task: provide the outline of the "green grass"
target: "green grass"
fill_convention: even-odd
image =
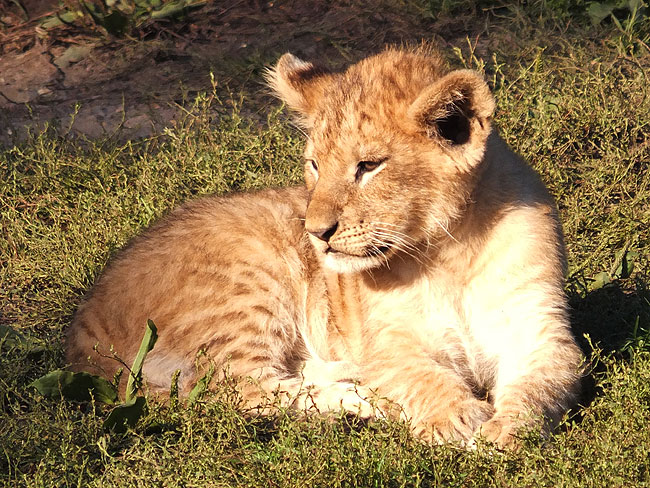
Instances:
[[[53,129],[0,152],[0,323],[25,334],[24,341],[5,341],[0,347],[0,484],[7,486],[553,486],[571,487],[650,486],[650,301],[647,248],[650,238],[650,96],[646,77],[650,69],[650,52],[617,31],[577,27],[561,32],[541,22],[530,11],[516,10],[493,29],[485,56],[463,45],[451,64],[483,69],[499,100],[496,122],[506,140],[540,172],[559,203],[569,254],[568,292],[573,306],[573,327],[592,360],[593,382],[587,382],[583,404],[550,441],[541,444],[532,437],[519,452],[496,453],[482,447],[471,453],[448,446],[426,447],[410,437],[404,424],[388,422],[360,423],[353,419],[296,418],[288,413],[275,418],[244,418],[228,386],[190,407],[179,401],[166,405],[151,403],[149,413],[127,434],[104,433],[101,425],[108,412],[103,406],[41,399],[26,385],[48,371],[63,366],[61,336],[79,300],[109,257],[137,232],[170,209],[195,196],[300,182],[302,137],[286,123],[283,113],[272,112],[263,128],[242,118],[238,109],[230,110],[212,93],[200,96],[175,126],[156,138],[119,144],[111,140],[77,142],[60,138]],[[598,289],[593,282],[599,271],[613,273],[623,252],[638,252],[633,273]],[[225,116],[211,118],[215,104]]]

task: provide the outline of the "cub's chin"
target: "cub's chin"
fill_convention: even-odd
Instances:
[[[390,246],[373,247],[364,249],[355,249],[354,253],[347,252],[330,246],[330,244],[312,236],[310,236],[311,243],[319,259],[324,267],[337,273],[354,273],[376,268],[387,266],[390,258],[394,253],[394,248]]]
[[[338,273],[353,273],[386,266],[388,262],[388,256],[391,252],[390,249],[383,249],[373,253],[361,256],[349,254],[330,249],[323,251],[322,260],[325,267]]]
[[[335,253],[326,253],[323,259],[323,263],[326,268],[338,273],[352,273],[364,271],[369,269],[381,267],[381,266],[386,264],[386,259],[380,256],[356,256],[337,252]]]

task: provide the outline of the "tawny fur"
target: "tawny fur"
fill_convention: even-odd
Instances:
[[[269,84],[294,112],[309,135],[305,151],[305,187],[205,199],[183,206],[137,239],[110,264],[79,310],[68,332],[68,361],[76,368],[87,369],[86,359],[97,342],[105,351],[110,344],[128,362],[134,355],[147,317],[158,324],[160,339],[144,367],[149,386],[165,390],[175,369],[180,369],[185,391],[196,381],[195,354],[200,348],[218,365],[243,380],[242,393],[250,405],[258,404],[267,392],[282,391],[288,405],[330,410],[342,407],[369,416],[372,410],[363,399],[377,396],[396,402],[418,436],[434,442],[469,441],[478,434],[501,445],[512,444],[518,428],[556,423],[575,399],[581,355],[570,332],[563,289],[564,251],[555,205],[537,175],[504,144],[491,125],[495,101],[479,74],[465,70],[449,72],[440,58],[431,52],[390,49],[349,67],[344,73],[331,73],[286,53],[268,74]],[[92,359],[109,375],[116,365],[100,357]]]

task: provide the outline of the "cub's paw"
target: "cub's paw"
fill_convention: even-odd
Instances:
[[[488,402],[472,398],[468,398],[460,401],[450,403],[428,416],[424,421],[417,424],[414,429],[414,434],[428,442],[440,444],[445,443],[459,443],[465,445],[470,441],[476,429],[494,415],[494,408]]]
[[[361,375],[358,366],[351,362],[345,361],[324,361],[311,359],[306,361],[301,373],[306,383],[317,384],[325,384],[337,382],[341,382],[350,383],[360,378]]]
[[[484,440],[490,442],[503,449],[516,449],[520,446],[520,441],[517,434],[526,425],[515,417],[497,414],[492,418],[481,425],[476,431],[475,436]]]
[[[381,413],[370,401],[374,396],[371,390],[363,386],[345,382],[336,382],[325,386],[314,387],[308,390],[304,396],[303,403],[305,410],[314,409],[321,413],[330,412],[338,412],[342,409],[365,419],[381,417]]]

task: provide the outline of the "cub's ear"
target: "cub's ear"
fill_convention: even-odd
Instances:
[[[409,109],[409,116],[428,137],[435,140],[445,147],[458,147],[468,143],[484,144],[490,130],[490,121],[495,109],[494,99],[486,83],[478,73],[470,70],[457,70],[444,76],[425,89],[412,104]]]
[[[277,97],[284,101],[290,108],[298,114],[300,123],[308,128],[312,126],[312,117],[318,103],[321,98],[326,87],[331,81],[332,75],[324,69],[302,60],[289,53],[285,53],[274,67],[268,69],[265,77],[268,84],[275,93]]]

